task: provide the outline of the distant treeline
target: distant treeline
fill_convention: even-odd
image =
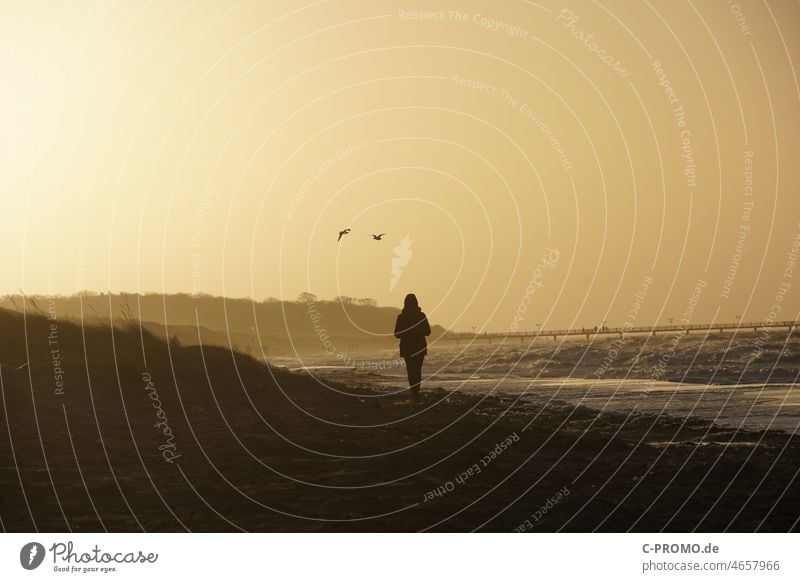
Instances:
[[[301,293],[294,302],[270,298],[260,301],[244,298],[228,298],[203,294],[198,295],[145,293],[140,294],[82,292],[70,296],[7,295],[0,299],[0,307],[15,311],[38,313],[59,320],[111,321],[115,324],[139,323],[152,332],[187,345],[204,344],[229,346],[258,356],[263,349],[265,355],[285,354],[295,351],[323,353],[330,350],[330,343],[325,347],[323,338],[327,336],[338,351],[347,351],[377,344],[388,347],[396,343],[392,334],[399,309],[392,307],[378,307],[374,299],[342,296],[329,300],[321,300],[311,293]],[[434,336],[444,333],[443,327],[434,326]]]

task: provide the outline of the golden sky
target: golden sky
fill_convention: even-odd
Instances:
[[[433,322],[460,329],[525,329],[623,324],[634,309],[637,325],[681,319],[690,306],[692,322],[798,318],[800,269],[789,261],[800,232],[800,95],[796,67],[800,60],[800,3],[785,1],[530,2],[525,0],[435,2],[339,1],[139,2],[124,0],[36,3],[19,0],[0,5],[0,187],[3,215],[0,243],[6,251],[0,293],[72,293],[79,290],[207,293],[234,296],[294,298],[307,289],[325,299],[344,294],[400,306],[405,292],[414,291]],[[347,226],[353,230],[337,244],[337,232]],[[366,235],[387,232],[379,243]]]

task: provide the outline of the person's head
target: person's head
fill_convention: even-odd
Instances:
[[[409,311],[418,310],[419,306],[417,298],[413,293],[409,293],[411,294],[407,294],[404,300],[404,310]]]

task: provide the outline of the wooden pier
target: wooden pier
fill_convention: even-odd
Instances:
[[[680,333],[723,333],[727,330],[742,331],[755,331],[772,328],[785,329],[792,333],[798,325],[798,321],[777,321],[771,322],[697,324],[685,326],[671,325],[584,328],[574,329],[482,333],[464,332],[448,332],[439,337],[438,341],[454,341],[457,345],[463,342],[485,341],[490,344],[518,338],[520,342],[533,341],[540,338],[551,338],[555,341],[566,336],[583,336],[587,339],[599,336],[615,336],[620,337],[634,334],[655,336],[659,334]]]

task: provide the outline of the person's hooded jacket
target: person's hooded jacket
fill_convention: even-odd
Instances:
[[[427,355],[427,347],[426,336],[431,335],[431,329],[425,313],[420,308],[414,295],[410,295],[406,297],[404,308],[397,318],[394,333],[396,338],[400,339],[400,356],[404,358],[423,356]]]

